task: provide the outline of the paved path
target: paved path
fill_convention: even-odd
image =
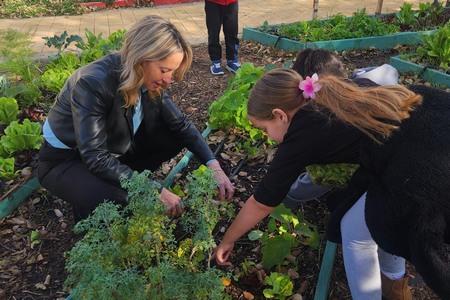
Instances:
[[[55,53],[55,49],[51,49],[46,46],[43,37],[59,35],[66,31],[69,35],[74,34],[85,38],[84,29],[87,28],[97,36],[101,31],[103,38],[120,29],[128,29],[138,19],[146,15],[155,14],[169,20],[178,27],[193,45],[207,42],[207,34],[205,22],[204,4],[202,0],[201,2],[167,5],[151,7],[102,10],[78,16],[68,16],[42,17],[26,19],[0,19],[0,29],[13,28],[23,32],[29,32],[32,37],[32,49],[38,57],[46,57],[51,54]],[[312,0],[239,0],[239,22],[240,34],[244,27],[254,27],[261,26],[265,20],[271,25],[312,19]],[[318,18],[326,18],[334,14],[341,13],[349,17],[354,12],[365,7],[367,13],[372,14],[376,12],[377,0],[319,0]],[[412,0],[408,1],[391,0],[383,2],[382,13],[397,11],[402,6],[403,2],[413,3],[413,8],[418,8],[418,3],[423,1]]]

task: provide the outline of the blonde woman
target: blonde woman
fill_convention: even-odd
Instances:
[[[405,258],[412,263],[428,285],[443,299],[450,299],[450,262],[448,254],[450,250],[450,145],[450,93],[426,86],[412,86],[408,89],[400,85],[368,87],[361,87],[333,76],[316,76],[302,78],[296,71],[288,69],[276,69],[265,74],[253,87],[248,103],[248,116],[253,125],[265,131],[270,138],[280,143],[269,170],[253,194],[246,202],[216,249],[214,256],[218,264],[227,265],[235,241],[269,214],[285,197],[293,183],[308,163],[323,163],[344,162],[353,151],[357,151],[361,166],[352,178],[349,188],[334,196],[340,196],[339,206],[333,211],[327,230],[328,239],[337,242],[341,240],[346,272],[353,299],[382,299],[382,294],[378,246],[388,253]],[[411,299],[411,294],[402,286],[391,299]],[[403,285],[407,281],[398,281]]]
[[[72,205],[75,219],[79,220],[88,216],[105,199],[125,206],[127,193],[120,186],[119,179],[121,175],[130,176],[133,171],[155,170],[165,161],[175,156],[185,147],[195,154],[202,162],[214,170],[219,186],[220,199],[230,199],[234,192],[232,185],[194,124],[179,110],[164,90],[168,87],[172,80],[181,81],[191,65],[192,53],[190,45],[173,24],[157,16],[146,16],[135,23],[126,34],[124,44],[119,53],[108,55],[74,72],[63,87],[49,113],[43,129],[45,141],[39,153],[38,177],[42,186]],[[182,211],[181,198],[162,187],[160,200],[166,205],[169,216],[179,215]]]

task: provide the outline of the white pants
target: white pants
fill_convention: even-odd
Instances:
[[[389,277],[402,278],[405,273],[405,259],[387,253],[380,249],[372,238],[366,225],[364,213],[366,194],[364,194],[346,213],[341,221],[342,244],[344,264],[352,298],[356,300],[360,299],[369,300],[374,299],[378,300],[381,299],[381,283],[380,270]]]

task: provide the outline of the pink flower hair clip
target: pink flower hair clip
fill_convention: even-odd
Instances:
[[[300,82],[299,85],[299,89],[303,91],[303,97],[306,99],[315,99],[316,94],[315,93],[320,90],[322,86],[318,81],[318,76],[315,72],[312,76],[313,77],[306,76],[306,79]]]

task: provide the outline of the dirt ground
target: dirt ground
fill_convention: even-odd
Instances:
[[[62,288],[66,275],[64,267],[65,255],[79,238],[72,233],[73,223],[70,206],[60,199],[55,198],[43,189],[39,189],[25,202],[8,217],[0,220],[0,299],[65,299],[70,293]],[[201,131],[205,130],[208,117],[207,110],[210,103],[219,97],[226,88],[231,75],[227,72],[222,76],[212,76],[209,71],[209,60],[206,46],[194,46],[194,60],[191,70],[183,82],[174,84],[170,88],[169,93],[182,110],[190,117]],[[299,278],[295,282],[295,289],[306,299],[313,299],[325,242],[323,241],[318,251],[307,247],[302,247],[297,254]],[[268,165],[265,156],[259,156],[250,159],[233,179],[236,189],[235,199],[236,209],[251,195],[258,182],[265,173]],[[280,66],[294,58],[295,54],[248,42],[242,42],[239,52],[241,63],[250,62],[257,66],[264,66],[271,63]],[[348,69],[352,70],[356,68],[383,64],[388,62],[390,56],[396,55],[403,49],[394,49],[389,51],[369,50],[344,52],[340,54]],[[340,248],[338,248],[329,290],[329,299],[350,299]],[[324,233],[328,213],[323,201],[317,200],[309,203],[300,208],[307,220],[317,226],[320,233]],[[246,258],[260,262],[259,244],[244,237],[237,242],[231,259],[236,266]],[[243,291],[251,292],[258,299],[264,299],[262,292],[263,287],[254,281],[247,279],[232,283],[227,292],[235,299],[244,299]],[[420,279],[412,267],[409,267],[412,289],[415,299],[439,299]],[[219,158],[226,172],[231,173],[242,155],[229,154]],[[401,81],[406,84],[421,82],[413,77],[402,77]],[[210,141],[212,148],[216,148],[219,134],[214,133]],[[34,230],[40,233],[39,243],[32,241],[31,235]],[[229,226],[231,219],[218,224],[218,228]],[[217,236],[218,242],[223,234],[218,229]],[[195,166],[197,162],[194,158],[190,165]]]

